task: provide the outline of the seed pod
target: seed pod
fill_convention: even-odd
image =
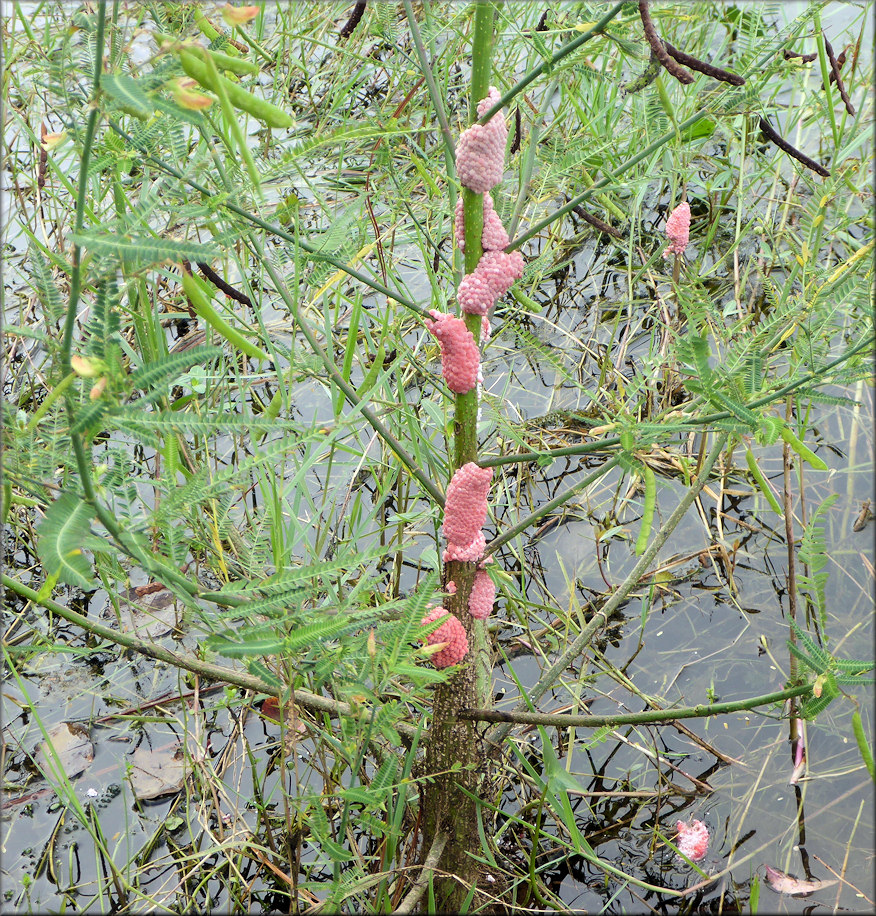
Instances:
[[[266,100],[258,98],[220,75],[219,80],[232,106],[250,114],[271,128],[289,128],[295,123],[290,115]],[[184,71],[204,87],[218,93],[219,89],[211,75],[206,63],[193,48],[181,47],[178,51]],[[208,53],[204,49],[200,49],[203,54]]]

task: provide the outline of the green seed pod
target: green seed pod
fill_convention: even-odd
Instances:
[[[246,355],[258,359],[269,359],[268,355],[248,340],[224,320],[213,308],[207,296],[194,276],[185,272],[181,280],[183,288],[190,301],[195,312],[201,317],[222,337],[235,347]]]
[[[294,120],[285,112],[268,101],[258,98],[220,75],[219,79],[232,106],[249,114],[272,128],[288,128],[294,124]],[[215,84],[206,62],[195,49],[181,46],[178,50],[182,66],[187,75],[194,79],[202,86],[218,93],[219,89]],[[203,49],[199,49],[202,54],[210,53]]]
[[[260,71],[258,65],[248,60],[234,57],[220,51],[209,49],[208,52],[213,59],[217,67],[238,75],[251,75],[256,74]]]
[[[646,549],[652,526],[656,502],[656,479],[652,469],[648,465],[643,463],[642,470],[645,485],[644,504],[640,530],[635,547],[636,556],[642,555]]]
[[[789,428],[785,425],[780,434],[782,439],[804,460],[812,467],[817,470],[828,470],[828,465],[799,440]]]
[[[782,508],[775,497],[752,452],[749,448],[746,453],[746,461],[750,472],[773,511],[779,515],[783,514]]]

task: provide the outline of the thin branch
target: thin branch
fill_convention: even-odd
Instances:
[[[736,86],[744,85],[746,81],[744,77],[703,61],[676,48],[664,39],[663,43],[668,53],[678,62],[719,81],[726,82]]]
[[[445,157],[449,173],[455,161],[455,146],[452,134],[444,107],[442,97],[435,80],[410,0],[404,0],[403,4],[420,65],[427,85],[434,110],[438,120],[445,146]]]
[[[340,388],[347,400],[361,414],[418,481],[424,489],[440,507],[444,507],[444,495],[420,468],[415,460],[370,408],[358,396],[354,387],[344,378],[328,355],[319,344],[308,322],[301,316],[295,300],[257,241],[253,237],[252,241],[266,270],[280,295],[288,306],[298,327],[321,362],[334,383]]]
[[[678,720],[694,718],[705,718],[749,710],[805,695],[812,691],[814,684],[805,684],[744,700],[669,709],[656,709],[635,713],[601,716],[554,713],[510,712],[482,709],[464,709],[459,714],[459,718],[489,722],[515,724],[528,724],[559,727],[612,728],[624,725],[657,724],[669,724]]]
[[[719,435],[715,444],[703,464],[700,471],[672,513],[620,587],[614,592],[602,608],[595,612],[591,620],[548,670],[543,673],[534,687],[528,692],[526,700],[518,704],[514,712],[528,711],[530,704],[536,704],[546,692],[555,687],[564,670],[579,656],[599,629],[604,626],[624,601],[646,571],[667,539],[680,522],[706,483],[713,467],[726,445],[729,436],[726,432]],[[494,728],[488,737],[494,743],[499,744],[507,735],[511,727],[509,722]]]
[[[413,886],[395,910],[395,914],[412,914],[428,886],[429,879],[436,868],[448,840],[448,834],[444,832],[437,832],[423,864],[419,875]]]
[[[293,244],[311,255],[314,259],[328,263],[377,292],[383,294],[421,316],[426,316],[427,310],[402,294],[392,290],[337,259],[319,252],[315,246],[304,238],[291,234],[278,225],[266,221],[227,200],[222,200],[221,206],[267,232]],[[143,154],[145,161],[175,178],[210,199],[216,194],[208,188],[189,178],[170,164],[151,154],[149,150],[143,143],[139,143],[116,123],[110,119],[108,123],[113,130]]]
[[[511,540],[554,509],[564,504],[576,494],[602,477],[618,464],[620,460],[620,456],[614,456],[597,470],[588,475],[583,481],[569,488],[547,503],[543,504],[534,512],[525,517],[487,545],[484,556],[489,556],[504,544]]]
[[[0,578],[4,587],[37,605],[41,606],[98,637],[150,658],[213,680],[221,681],[243,689],[266,694],[281,699],[282,689],[248,674],[188,656],[179,655],[164,648],[102,625],[47,597],[40,596],[37,592],[10,576],[3,574]],[[295,703],[333,718],[356,717],[357,713],[346,703],[295,688]],[[397,732],[409,739],[414,739],[418,729],[406,723],[396,723]]]
[[[592,27],[573,41],[563,47],[548,59],[528,73],[501,97],[497,103],[489,109],[478,119],[476,123],[483,125],[535,80],[559,61],[576,50],[596,35],[600,33],[608,23],[619,14],[625,4],[621,2],[616,5]]]
[[[823,177],[830,177],[830,171],[810,158],[785,140],[772,128],[764,117],[760,117],[759,124],[762,131],[766,137],[782,150],[805,166]]]
[[[616,181],[619,177],[666,144],[676,138],[680,132],[691,126],[700,119],[713,111],[712,105],[718,105],[725,96],[720,95],[709,105],[704,105],[688,118],[657,139],[640,152],[633,156],[562,207],[547,216],[511,241],[506,251],[515,250],[549,226],[555,221],[573,210],[575,206],[582,204],[599,191]],[[779,47],[773,47],[749,68],[749,75],[760,71],[771,58],[778,53]],[[785,40],[792,41],[793,37]]]
[[[691,84],[694,80],[693,74],[678,65],[668,53],[656,30],[650,15],[648,4],[648,0],[639,0],[638,7],[646,39],[660,62],[668,72],[683,84]]]

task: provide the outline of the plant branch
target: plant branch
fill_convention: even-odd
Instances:
[[[486,111],[484,115],[479,118],[476,123],[485,124],[490,118],[504,107],[540,76],[551,69],[558,62],[576,50],[603,30],[605,26],[621,12],[625,3],[619,2],[607,14],[592,27],[570,43],[564,46],[549,58],[528,73],[505,93],[496,104]],[[475,112],[472,117],[477,117]]]
[[[314,257],[314,259],[328,263],[377,292],[397,302],[420,316],[426,315],[427,310],[402,294],[392,290],[332,256],[321,254],[314,245],[302,237],[291,234],[278,225],[269,222],[227,200],[222,200],[219,205],[269,233],[295,245]],[[112,129],[143,154],[144,161],[174,177],[187,186],[210,198],[215,197],[215,192],[186,176],[172,165],[151,154],[146,146],[138,143],[116,123],[110,120],[109,125]]]
[[[784,689],[780,691],[743,700],[668,709],[656,709],[635,713],[599,716],[595,715],[579,715],[556,713],[509,712],[484,709],[465,709],[459,713],[460,718],[489,722],[515,724],[530,724],[547,726],[595,728],[645,724],[668,724],[675,721],[692,718],[704,718],[754,709],[759,706],[769,705],[805,695],[812,691],[814,684],[804,684]]]
[[[527,452],[483,458],[478,462],[481,467],[495,467],[507,464],[530,462],[548,458],[552,459],[576,455],[582,455],[615,447],[620,444],[620,437],[612,437],[593,442],[536,452]],[[876,341],[876,334],[872,334],[846,352],[818,369],[798,379],[783,386],[770,394],[744,405],[747,410],[752,411],[784,398],[788,394],[803,387],[816,380],[824,378],[826,374],[849,360],[858,353],[873,346]],[[722,411],[696,418],[680,419],[677,426],[669,428],[668,432],[674,433],[681,429],[711,425],[722,420],[732,419],[735,415],[730,411]],[[644,424],[638,428],[640,432],[647,432],[658,424]]]
[[[100,111],[99,106],[100,84],[103,62],[105,27],[106,0],[101,0],[98,4],[98,16],[95,40],[95,55],[91,107],[87,121],[80,167],[75,209],[74,233],[81,234],[84,226],[84,216],[90,157]],[[74,243],[72,250],[71,285],[60,354],[62,371],[66,374],[70,372],[70,360],[73,330],[81,291],[81,249],[79,244]]]
[[[265,268],[280,295],[289,308],[298,327],[321,362],[328,374],[354,408],[360,411],[362,415],[419,482],[424,489],[440,507],[444,506],[444,495],[419,467],[414,459],[371,409],[358,396],[352,385],[346,381],[334,363],[319,344],[309,324],[301,315],[296,300],[291,294],[257,241],[253,240]]]
[[[448,834],[442,831],[437,833],[421,868],[420,873],[413,886],[395,910],[396,915],[413,913],[429,884],[429,880],[437,867],[444,849],[448,840]]]
[[[569,488],[522,519],[488,544],[485,551],[485,556],[489,556],[502,546],[554,509],[562,505],[580,491],[590,485],[603,476],[620,462],[620,456],[614,456],[601,467],[587,476],[583,481]]]
[[[4,573],[0,576],[3,586],[36,605],[41,606],[96,636],[153,659],[213,680],[221,681],[243,689],[282,698],[282,688],[270,684],[254,676],[192,657],[179,655],[164,648],[97,623],[48,597],[44,597],[26,585]],[[315,712],[326,714],[333,718],[346,717],[355,718],[357,714],[349,704],[295,688],[295,702]],[[395,727],[404,737],[411,739],[416,735],[417,729],[406,723],[397,723]]]
[[[713,106],[718,104],[723,97],[723,94],[711,101],[710,105],[705,105],[688,118],[650,144],[640,152],[623,163],[565,205],[547,216],[524,233],[512,240],[506,250],[515,250],[555,221],[573,210],[577,206],[582,204],[598,191],[609,185],[623,174],[667,143],[676,138],[680,132],[691,126],[697,121],[711,111]],[[761,71],[767,61],[778,53],[779,48],[774,48],[762,56],[750,69],[748,75]],[[793,40],[793,36],[785,40],[782,45]],[[734,91],[731,87],[724,92]]]
[[[421,67],[439,124],[445,147],[445,161],[447,166],[448,176],[453,174],[455,159],[455,146],[440,92],[434,78],[434,74],[428,60],[426,51],[410,0],[403,0],[403,5]]]
[[[607,623],[611,616],[624,601],[646,571],[659,551],[706,483],[710,473],[729,437],[729,433],[721,433],[697,476],[691,483],[687,491],[628,576],[600,610],[595,612],[591,620],[550,668],[542,674],[537,683],[528,693],[526,701],[520,703],[514,711],[524,711],[539,700],[547,691],[555,686],[566,667],[577,658],[598,630]],[[490,738],[494,743],[501,743],[510,730],[510,724],[497,726]]]

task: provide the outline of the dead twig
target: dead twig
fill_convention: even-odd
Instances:
[[[759,120],[759,125],[761,130],[767,138],[782,150],[805,166],[823,177],[830,177],[830,171],[816,162],[794,147],[780,136],[762,116]]]
[[[839,92],[847,111],[850,116],[854,117],[856,112],[843,83],[840,73],[840,65],[835,55],[832,47],[826,36],[823,36],[825,48],[831,67],[831,75],[835,81]]]
[[[667,71],[683,84],[691,84],[694,80],[693,75],[678,64],[668,53],[658,34],[651,18],[648,6],[648,0],[639,0],[638,7],[644,30],[645,36],[657,58]]]
[[[365,0],[360,0],[355,5],[349,18],[339,32],[339,38],[344,39],[348,38],[362,19],[366,6]]]
[[[677,62],[720,81],[729,83],[733,85],[740,86],[745,84],[745,78],[694,57],[676,48],[664,39],[663,43],[666,50]]]

